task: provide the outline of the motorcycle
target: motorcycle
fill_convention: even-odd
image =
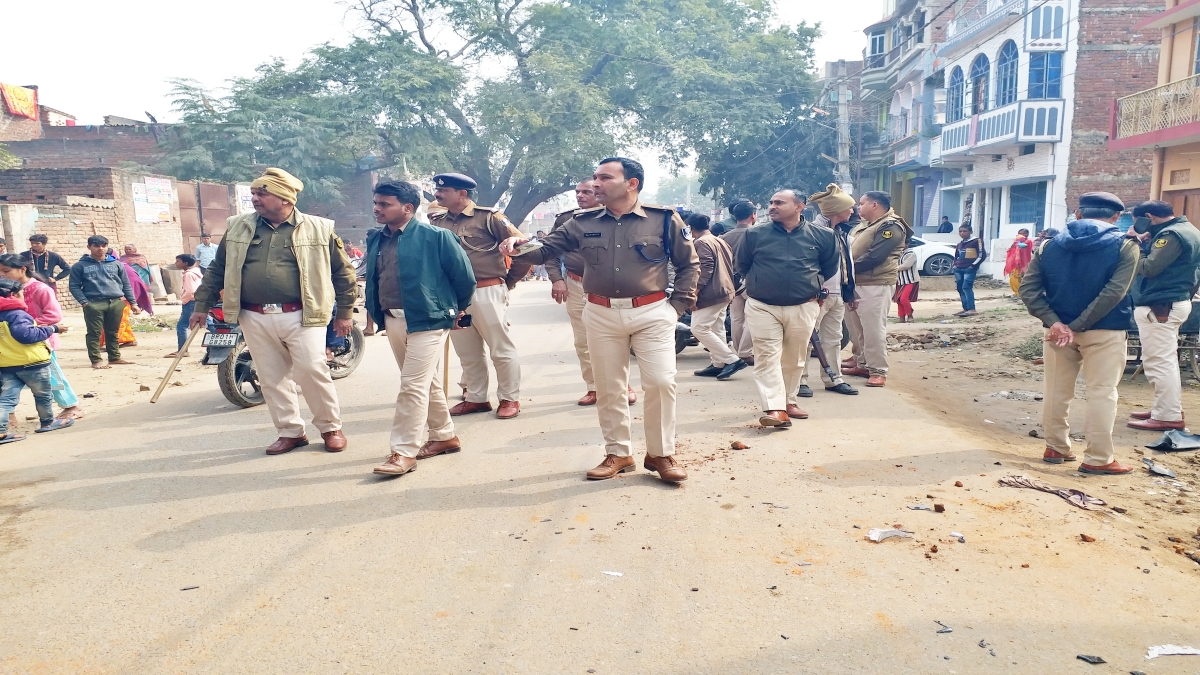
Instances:
[[[201,363],[205,365],[217,365],[218,385],[224,396],[233,404],[245,408],[261,405],[264,401],[261,385],[249,350],[239,325],[227,323],[220,304],[209,310],[207,327],[208,331],[202,338],[202,346],[207,349]],[[350,334],[341,339],[329,340],[332,358],[329,362],[332,379],[343,379],[353,373],[361,361],[365,350],[365,336],[356,321]]]

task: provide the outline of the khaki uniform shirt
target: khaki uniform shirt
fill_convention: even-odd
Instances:
[[[526,263],[514,264],[510,268],[506,259],[498,250],[499,243],[510,237],[523,235],[509,220],[494,208],[478,206],[471,200],[465,209],[457,216],[447,211],[429,214],[430,224],[447,229],[455,234],[471,262],[476,279],[481,282],[488,279],[503,278],[510,289],[526,275],[531,265]]]
[[[296,223],[296,213],[294,209],[288,219],[276,227],[272,227],[264,218],[258,218],[253,240],[248,249],[242,271],[242,302],[254,304],[297,303],[301,301],[300,277],[298,264],[292,245],[292,237]]]
[[[618,218],[605,207],[577,211],[572,218],[542,239],[543,247],[519,257],[524,262],[540,264],[572,251],[579,251],[584,261],[583,287],[587,293],[612,298],[632,298],[667,290],[671,284],[668,278],[668,263],[673,265],[675,273],[670,302],[681,315],[695,303],[699,272],[699,261],[689,232],[679,215],[667,207],[644,205],[638,201],[631,212]],[[670,217],[667,244],[668,250],[664,250],[664,220]]]
[[[562,259],[567,272],[580,276],[584,275],[585,261],[580,251],[572,251],[563,255]],[[566,211],[558,215],[552,227],[551,232],[560,228],[576,214],[582,210],[576,209]],[[563,281],[563,275],[556,261],[551,260],[546,265],[547,273],[551,281]]]

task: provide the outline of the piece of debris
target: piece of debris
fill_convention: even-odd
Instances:
[[[613,571],[602,571],[602,575],[603,574],[611,576],[622,577],[624,573]]]
[[[735,450],[744,450],[749,448],[749,446],[743,442],[736,440],[732,442],[730,447]]]
[[[83,398],[94,398],[96,397],[96,393],[92,392],[88,392],[84,394],[83,393]]]
[[[1152,474],[1173,478],[1177,477],[1176,473],[1168,467],[1158,465],[1153,459],[1143,457],[1142,461]]]
[[[945,508],[944,504],[938,503],[933,504],[933,510],[938,513],[945,513]]]
[[[1081,533],[1080,536],[1082,541],[1090,543],[1095,542],[1096,538],[1090,535]]]
[[[811,566],[814,564],[811,562],[804,561],[795,563],[799,566]]]
[[[185,591],[197,589],[200,587],[198,586],[188,586],[190,587],[185,587],[180,589],[181,591]]]
[[[872,541],[878,543],[889,538],[895,537],[908,538],[912,538],[913,534],[907,531],[899,529],[888,529],[872,528],[868,533],[868,538]]]
[[[931,554],[932,553],[937,553],[939,549],[938,549],[937,545],[932,545],[930,549]]]
[[[1040,432],[1036,429],[1031,429],[1028,434],[1031,437],[1036,438],[1040,438]]]
[[[766,590],[777,590],[777,586],[771,586],[773,587],[770,587]]]
[[[954,484],[955,487],[959,487],[959,488],[963,487],[963,483],[960,481],[956,481]]]
[[[981,639],[977,645],[981,648],[985,648],[987,647],[989,643],[988,643],[984,640]]]
[[[1111,507],[1113,511],[1118,513],[1123,514],[1127,513],[1127,509],[1122,507],[1112,506],[1114,507]]]
[[[935,620],[935,623],[942,627],[935,632],[939,634],[952,633],[953,629],[945,624],[939,621]]]
[[[578,631],[578,628],[574,627],[569,627],[569,630],[574,631]]]
[[[961,533],[955,532],[950,532],[951,536],[956,538],[961,543],[965,543],[965,537]]]
[[[539,522],[551,522],[551,519],[547,518],[548,519],[543,519]]]
[[[699,588],[698,587],[694,587],[690,589],[692,590],[690,591],[694,592],[698,592],[699,590]]]
[[[1031,566],[1027,563],[1021,565],[1022,568],[1025,569],[1029,568]]]
[[[998,482],[1001,486],[1033,489],[1057,495],[1078,507],[1087,510],[1097,510],[1103,506],[1108,506],[1105,501],[1087,494],[1079,490],[1058,487],[1040,480],[1021,475],[1013,475],[1000,478]]]
[[[780,637],[785,640],[788,640],[789,638],[788,636],[780,634],[782,635]]]
[[[984,421],[985,423],[990,424],[995,424],[995,422],[985,418]]]
[[[1090,655],[1084,655],[1080,654],[1082,655],[1077,655],[1077,659],[1084,661],[1091,664],[1103,664],[1107,662],[1104,659],[1098,656]]]
[[[139,387],[139,391],[150,391],[151,389],[150,385],[140,384]]]
[[[1200,655],[1200,649],[1188,646],[1180,646],[1172,644],[1153,646],[1149,648],[1145,658],[1148,660],[1167,655]]]
[[[181,387],[181,386],[185,386],[185,383],[181,381],[177,380],[172,382],[172,386]]]
[[[907,507],[911,510],[917,510],[932,511],[933,509],[931,506],[922,504],[917,505],[911,505]]]
[[[1181,430],[1172,429],[1165,432],[1159,440],[1145,446],[1146,448],[1165,452],[1200,449],[1200,435],[1191,434]]]

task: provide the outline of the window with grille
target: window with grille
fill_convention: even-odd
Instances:
[[[1019,58],[1016,43],[1010,40],[1003,45],[999,53],[997,64],[996,106],[1001,107],[1016,102],[1017,94],[1018,64]]]
[[[1030,57],[1028,99],[1054,99],[1061,98],[1062,60],[1063,54],[1059,52],[1032,53]]]
[[[965,86],[964,74],[961,68],[955,67],[950,75],[949,86],[947,92],[947,115],[949,123],[960,121],[964,115],[963,111],[964,107],[963,103]]]
[[[985,55],[979,54],[972,63],[971,70],[972,96],[972,114],[979,114],[988,111],[988,87],[990,72],[990,62]]]
[[[1047,182],[1035,182],[1037,183],[1020,184],[1011,186],[1009,203],[1010,207],[1009,223],[1042,223],[1045,211],[1047,188]]]

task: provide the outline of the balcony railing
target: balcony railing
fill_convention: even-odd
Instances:
[[[944,50],[971,38],[996,21],[1008,15],[1021,14],[1026,0],[987,0],[954,19],[947,25],[947,36],[942,48]]]
[[[940,139],[940,154],[944,156],[967,153],[976,148],[1002,144],[1050,142],[1061,141],[1064,100],[1022,100],[1009,105],[972,116],[943,127]]]
[[[1200,73],[1187,78],[1128,96],[1117,100],[1115,140],[1163,130],[1200,121]]]

